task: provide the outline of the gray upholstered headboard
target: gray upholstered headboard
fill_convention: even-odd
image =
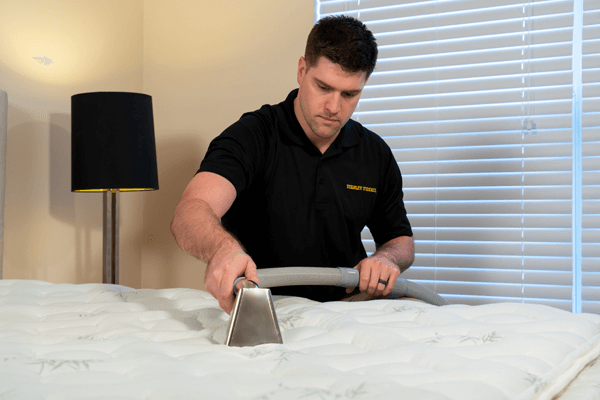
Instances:
[[[6,149],[7,127],[7,113],[8,107],[7,92],[0,90],[0,279],[2,279],[3,244],[4,234],[4,210],[5,188],[6,166]]]

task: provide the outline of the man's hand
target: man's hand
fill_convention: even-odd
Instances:
[[[400,273],[399,267],[384,257],[374,255],[361,261],[354,268],[358,270],[360,274],[359,288],[361,292],[365,292],[371,296],[387,296],[391,291]],[[354,289],[349,287],[346,293],[351,293]],[[386,282],[386,284],[381,283],[381,281]]]
[[[362,260],[354,268],[359,270],[360,276],[359,288],[361,292],[366,292],[368,295],[377,297],[382,296],[387,296],[391,291],[400,273],[410,267],[414,260],[414,242],[412,237],[405,236],[401,236],[390,240],[382,245],[376,244],[376,253],[369,257]],[[347,289],[347,293],[351,293],[355,289]],[[380,280],[387,283],[385,284],[381,283]]]
[[[248,256],[237,243],[228,243],[220,246],[218,250],[208,263],[205,278],[205,287],[219,302],[220,307],[229,314],[231,313],[235,300],[233,292],[233,284],[238,277],[244,276],[258,284],[258,277],[255,264],[249,255]]]

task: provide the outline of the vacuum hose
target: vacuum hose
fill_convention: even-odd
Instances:
[[[257,272],[261,288],[267,288],[285,286],[310,285],[335,286],[339,286],[347,288],[354,288],[359,286],[359,270],[348,268],[288,267],[276,268],[258,269]],[[389,299],[395,299],[403,297],[415,298],[437,306],[446,305],[451,304],[434,292],[424,287],[399,277],[396,282],[391,292],[387,297]]]

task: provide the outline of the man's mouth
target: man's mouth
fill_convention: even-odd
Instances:
[[[328,118],[324,116],[319,116],[319,117],[327,122],[332,123],[336,123],[339,121],[336,119]]]

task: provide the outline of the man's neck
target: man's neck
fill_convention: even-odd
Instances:
[[[307,137],[316,148],[323,154],[325,153],[330,146],[335,140],[338,136],[339,132],[331,137],[327,138],[322,138],[316,135],[312,130],[310,126],[306,121],[302,112],[299,101],[297,96],[294,100],[294,113],[304,132]]]

